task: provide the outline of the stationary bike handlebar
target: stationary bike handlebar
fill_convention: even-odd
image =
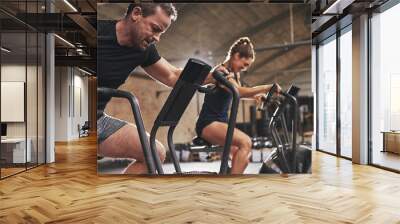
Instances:
[[[148,173],[151,174],[155,174],[155,167],[153,159],[152,159],[150,150],[148,142],[149,142],[144,126],[143,121],[140,110],[139,104],[137,99],[133,94],[129,92],[116,89],[109,88],[103,87],[98,87],[97,90],[98,94],[103,95],[110,97],[113,97],[124,98],[128,100],[131,106],[138,132],[140,141],[142,146],[144,157],[147,165]]]
[[[258,105],[257,109],[261,111],[267,110],[266,109],[268,105],[271,101],[274,95],[274,94],[278,94],[282,93],[278,90],[278,88],[277,84],[273,84],[273,85],[267,94],[266,94],[262,96],[262,100],[260,104]]]
[[[221,84],[227,86],[230,91],[232,91],[232,89],[228,87],[232,84],[224,77],[227,75],[222,72],[218,71],[214,71],[212,74],[213,78],[217,81],[216,82]],[[198,92],[202,93],[209,94],[214,92],[216,86],[210,85],[201,85],[195,84],[196,87]]]
[[[233,136],[234,129],[236,125],[236,121],[240,98],[239,93],[237,89],[232,83],[227,80],[224,73],[220,71],[214,71],[212,74],[214,79],[219,83],[223,85],[228,88],[228,89],[232,94],[232,101],[230,114],[228,124],[228,128],[225,141],[223,153],[221,160],[220,172],[219,173],[224,175],[228,174],[228,164],[230,152]]]

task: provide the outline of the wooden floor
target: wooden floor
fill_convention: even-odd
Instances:
[[[2,178],[5,177],[21,172],[26,170],[25,166],[24,168],[1,168],[1,176]]]
[[[96,173],[96,146],[94,137],[77,142],[57,145],[56,163],[40,167],[0,181],[0,223],[177,223],[386,223],[400,223],[400,175],[368,166],[352,165],[350,161],[340,159],[321,153],[313,153],[313,175],[295,175],[287,177],[275,176],[263,176],[223,178],[202,178],[198,177],[182,178],[170,177],[158,178],[123,176],[114,176],[98,177]]]
[[[38,165],[34,164],[28,164],[27,167],[19,165],[19,167],[13,167],[1,168],[1,178],[5,178],[9,176],[14,175],[18,173],[26,171],[28,169],[32,169],[36,167]]]

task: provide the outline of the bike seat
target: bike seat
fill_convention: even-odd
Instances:
[[[193,145],[200,146],[211,146],[213,145],[202,138],[197,136],[195,136],[192,140]]]

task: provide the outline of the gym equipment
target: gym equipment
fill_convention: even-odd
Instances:
[[[143,153],[149,174],[162,174],[164,173],[160,159],[157,152],[155,139],[158,129],[163,126],[169,127],[168,136],[168,145],[173,163],[177,174],[184,174],[181,170],[179,162],[177,158],[173,142],[173,132],[184,112],[194,95],[196,91],[207,93],[213,90],[201,86],[212,68],[209,65],[197,59],[189,59],[185,67],[157,117],[150,134],[150,140],[148,140],[140,111],[138,102],[135,96],[128,92],[120,90],[102,87],[97,88],[98,94],[102,94],[111,97],[115,97],[128,99],[133,113],[143,151]],[[233,96],[226,139],[224,146],[221,164],[219,174],[228,174],[228,163],[234,128],[236,123],[236,119],[239,101],[239,94],[237,90],[224,76],[224,74],[218,71],[214,71],[212,75],[217,82],[227,87]],[[188,172],[192,174],[203,174],[211,172]]]
[[[156,150],[155,137],[159,128],[163,126],[169,127],[167,139],[168,139],[168,145],[175,170],[177,174],[184,174],[181,169],[176,154],[173,142],[173,133],[181,117],[194,95],[196,91],[207,93],[213,90],[201,86],[211,69],[211,67],[202,61],[194,59],[189,59],[189,60],[161,110],[155,121],[150,134],[150,146],[153,158],[158,174],[163,174],[163,169]],[[239,94],[236,88],[225,78],[223,73],[215,70],[212,74],[215,80],[219,83],[227,87],[233,96],[225,143],[224,145],[220,168],[219,174],[226,175],[228,172],[228,163],[234,128],[235,126],[239,101]],[[212,172],[199,172],[198,171],[185,173],[188,174],[209,174]]]
[[[173,163],[177,174],[184,174],[181,169],[176,154],[173,142],[173,132],[184,112],[194,95],[196,91],[207,93],[213,90],[201,86],[211,69],[211,67],[202,61],[190,58],[182,73],[168,97],[155,122],[150,134],[150,141],[148,140],[136,97],[131,93],[124,91],[102,87],[98,88],[98,94],[103,94],[113,97],[127,98],[130,103],[138,131],[143,153],[149,174],[163,174],[164,172],[156,148],[155,137],[160,127],[169,127],[168,134],[168,145]],[[293,86],[289,89],[287,93],[275,94],[276,85],[270,91],[263,101],[263,105],[258,109],[265,110],[271,106],[275,106],[275,110],[269,124],[272,134],[273,144],[277,147],[264,162],[259,173],[306,173],[310,171],[311,163],[311,151],[307,148],[301,146],[297,146],[296,139],[298,112],[297,102],[295,96],[299,89]],[[219,174],[226,175],[229,171],[228,163],[234,128],[236,123],[236,119],[239,101],[239,94],[236,88],[225,78],[223,73],[216,71],[212,74],[217,82],[227,87],[233,96],[225,143],[223,149]],[[284,112],[288,104],[294,108],[294,112],[292,130],[292,137],[289,136],[283,111]],[[213,172],[189,172],[185,174],[209,174]],[[280,132],[278,128],[282,129]]]
[[[151,154],[148,143],[148,139],[143,122],[137,98],[131,93],[129,92],[116,89],[109,88],[103,87],[98,87],[97,89],[98,95],[105,95],[110,97],[123,98],[127,99],[129,101],[134,117],[135,123],[137,127],[138,132],[143,151],[143,153],[149,174],[156,174],[154,162],[152,157]]]
[[[223,147],[217,145],[213,145],[202,138],[197,136],[196,136],[192,139],[192,143],[189,148],[189,151],[194,152],[223,152]]]
[[[297,144],[297,128],[299,111],[297,101],[295,97],[300,89],[296,86],[292,86],[285,92],[278,93],[276,84],[274,84],[268,94],[264,98],[258,109],[261,110],[268,110],[272,108],[275,108],[270,121],[269,126],[273,143],[277,147],[271,153],[269,157],[264,161],[259,173],[311,173],[311,152],[310,148],[303,146]],[[285,111],[288,105],[291,105],[294,111],[292,118],[292,132],[290,137],[287,127],[285,115]]]
[[[261,136],[259,137],[255,137],[251,138],[252,142],[252,148],[255,149],[272,148],[272,143],[268,137]]]

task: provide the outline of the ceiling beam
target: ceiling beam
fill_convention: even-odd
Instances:
[[[250,37],[278,23],[287,19],[290,12],[289,7],[287,9],[277,15],[276,15],[265,20],[257,25],[244,30],[239,34],[233,38],[231,38],[220,46],[215,52],[226,52],[227,50],[238,37],[244,36],[248,36]],[[303,9],[304,5],[300,4],[296,4],[293,8],[295,14],[301,11],[298,9]]]
[[[258,47],[254,49],[256,53],[257,52],[267,51],[269,50],[282,49],[280,48],[286,49],[291,47],[300,46],[306,45],[311,46],[312,41],[310,40],[312,39],[307,39],[309,40],[300,40],[292,43],[280,44],[266,46],[262,47]]]
[[[18,13],[15,18],[16,18],[24,24],[28,24],[29,26],[42,32],[55,32],[76,31],[81,31],[83,28],[77,22],[73,20],[68,16],[66,16],[71,14],[51,13]],[[75,15],[80,15],[77,13],[72,13]]]
[[[14,15],[14,14],[0,7],[0,12],[8,17],[12,18],[14,21],[18,23],[26,26],[25,30],[27,28],[33,29],[31,30],[36,30],[36,28],[27,23],[22,19],[17,16],[19,15]]]
[[[293,48],[304,46],[311,46],[311,40],[300,40],[300,41],[292,43],[286,44],[276,44],[265,46],[258,47],[253,50],[257,53],[265,51],[273,51],[279,49],[283,49],[282,52],[283,54],[286,50],[286,52],[292,49]],[[165,58],[170,62],[180,62],[185,61],[188,59],[186,58]],[[212,54],[213,57],[223,57],[226,55],[226,51],[225,53],[220,52],[219,54]],[[207,54],[203,54],[199,55],[195,55],[205,58],[209,57],[209,55]],[[257,63],[256,69],[257,68],[266,64],[265,62],[263,63]],[[266,62],[269,62],[275,58],[272,57],[267,58],[269,59],[265,59]],[[279,56],[282,54],[278,54],[273,57]],[[252,68],[251,68],[251,70],[256,70]]]
[[[311,56],[309,55],[287,66],[283,69],[281,70],[289,70],[293,69],[302,64],[306,62],[311,62]],[[257,84],[259,84],[270,83],[275,77],[276,75],[280,74],[279,71],[278,73],[274,73]],[[296,73],[287,73],[283,75],[283,77],[286,76],[294,74],[298,74]],[[310,64],[310,68],[311,70],[311,66]],[[269,73],[267,72],[266,72],[267,74]]]
[[[254,72],[255,72],[266,65],[271,63],[278,58],[294,50],[299,47],[301,46],[297,45],[293,45],[295,46],[290,46],[287,48],[285,48],[274,53],[268,57],[259,62],[255,62],[257,63],[252,67],[250,67],[249,75]]]
[[[55,56],[55,65],[58,66],[73,66],[86,67],[94,71],[96,71],[97,63],[96,58],[95,58],[88,56]]]
[[[97,12],[96,6],[95,6],[88,0],[86,0],[87,4],[91,7],[91,10],[92,8],[94,12]]]
[[[282,69],[278,69],[264,72],[251,73],[251,76],[263,76],[263,77],[267,76],[269,77],[276,74],[285,74],[292,73],[307,72],[311,70],[311,68],[309,67],[299,67],[301,68],[285,69],[287,68]],[[250,76],[250,75],[245,76],[245,78],[251,77]]]
[[[88,39],[87,37],[86,40],[90,45],[91,46],[96,46],[97,42],[97,33],[96,28],[95,28],[90,24],[86,18],[79,14],[68,14],[68,17],[72,20],[83,29],[83,31],[88,35]]]

